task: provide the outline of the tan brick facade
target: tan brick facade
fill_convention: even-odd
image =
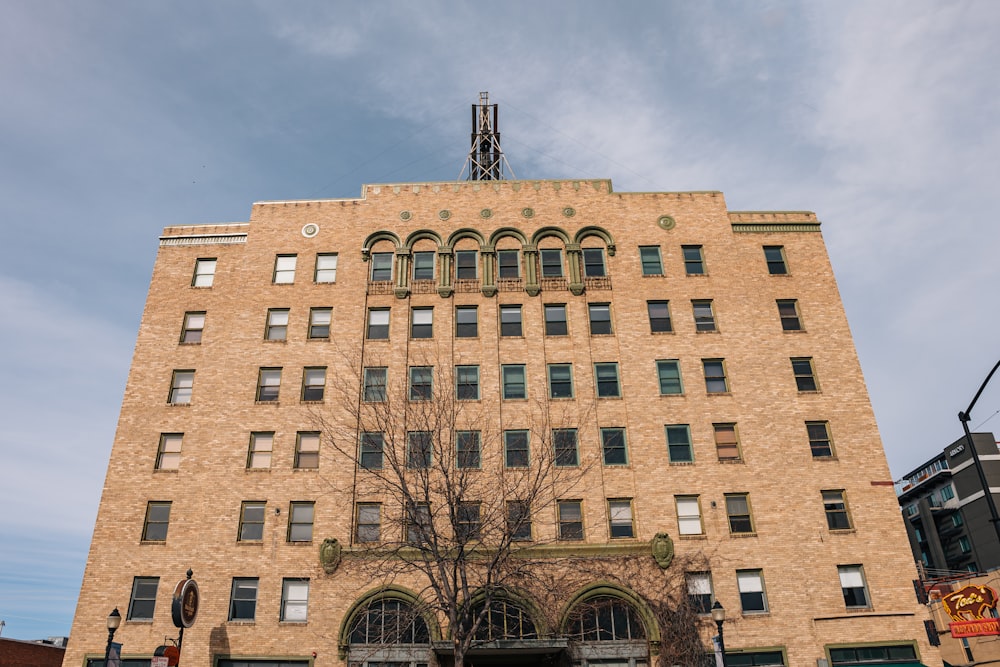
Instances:
[[[525,363],[529,399],[547,396],[546,364],[572,364],[574,398],[564,402],[587,416],[580,427],[580,457],[594,463],[583,507],[587,543],[610,544],[606,498],[633,498],[634,543],[648,542],[660,530],[672,536],[678,554],[708,553],[713,593],[727,609],[726,644],[729,651],[781,650],[787,665],[812,666],[832,647],[862,643],[911,645],[922,663],[938,664],[921,626],[927,612],[916,601],[910,581],[916,578],[884,454],[844,311],[815,214],[804,212],[729,212],[721,193],[615,193],[608,180],[367,185],[361,199],[255,203],[248,224],[170,227],[164,232],[140,329],[65,664],[74,667],[102,654],[106,615],[117,605],[125,616],[135,577],[159,577],[152,621],[126,620],[117,634],[127,656],[148,657],[165,636],[176,637],[169,615],[172,587],[192,567],[203,598],[197,622],[184,636],[182,664],[212,665],[216,656],[288,657],[339,666],[338,635],[344,614],[378,582],[359,580],[347,567],[326,575],[316,554],[326,536],[350,543],[353,511],[343,492],[353,485],[355,467],[324,450],[318,469],[293,469],[297,432],[314,430],[316,406],[299,402],[304,367],[326,367],[328,384],[347,374],[344,352],[364,348],[365,364],[389,367],[390,382],[403,380],[407,366],[430,355],[480,367],[480,392],[498,399],[501,363]],[[419,293],[396,271],[390,289],[369,288],[370,253],[391,252],[397,269],[412,258],[408,251],[434,251],[437,271],[432,288]],[[309,578],[308,623],[279,622],[283,579]],[[259,578],[255,623],[227,621],[233,577]],[[736,570],[761,570],[766,592],[767,613],[741,613]],[[289,503],[315,501],[313,540],[302,543],[287,542]],[[599,427],[626,427],[628,466],[602,466]],[[869,607],[847,610],[837,566],[861,566]],[[463,249],[480,251],[475,289],[438,274]],[[539,279],[537,296],[530,281],[537,249],[560,249],[565,281]],[[262,540],[237,542],[242,502],[266,501]],[[704,535],[680,536],[675,500],[678,495],[698,495]],[[664,425],[689,425],[694,463],[670,464]],[[748,494],[754,533],[731,536],[725,494]],[[850,514],[850,530],[830,531],[824,509],[823,490],[843,491]],[[166,540],[142,540],[148,503],[171,502]],[[617,362],[622,398],[596,398],[594,363]],[[270,468],[247,470],[250,433],[274,432]],[[736,424],[740,461],[719,462],[712,424]],[[521,282],[495,284],[497,249],[521,250]],[[254,402],[260,368],[281,368],[280,400],[270,405]],[[177,470],[155,470],[161,434],[183,434]],[[579,247],[604,249],[607,279],[581,278]],[[656,361],[678,359],[683,393],[661,396]],[[478,305],[478,338],[454,338],[454,307]],[[389,341],[364,340],[369,308],[390,308]],[[432,340],[409,340],[412,307],[434,307]],[[544,336],[543,305],[565,304],[569,336]],[[499,306],[522,305],[523,337],[499,336]],[[833,456],[813,456],[805,423],[827,423]],[[673,332],[651,333],[647,301],[668,300]],[[723,360],[729,392],[708,393],[702,360]],[[168,405],[174,371],[194,371],[189,404]],[[610,304],[612,335],[590,335],[588,304]],[[332,308],[331,339],[307,339],[312,308]],[[268,309],[288,309],[286,341],[265,341]],[[791,360],[811,359],[818,391],[798,391]],[[710,300],[717,332],[696,332],[692,300]],[[199,344],[180,344],[185,313],[203,313],[204,327]],[[297,256],[293,284],[272,284],[277,254]],[[643,275],[639,246],[659,246],[664,275]],[[336,282],[315,283],[316,256],[337,253]],[[777,300],[794,300],[802,331],[783,331]],[[216,259],[211,287],[191,286],[198,259]],[[682,246],[700,246],[705,273],[687,276]],[[770,275],[763,247],[781,247],[788,274]],[[555,516],[533,517],[539,535],[555,535]],[[501,423],[515,423],[519,406],[498,400]],[[394,233],[396,240],[365,242],[381,231]],[[327,399],[321,408],[338,420],[337,406]],[[421,229],[439,236],[406,242]]]

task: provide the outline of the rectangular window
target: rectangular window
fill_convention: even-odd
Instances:
[[[240,522],[238,532],[238,541],[244,542],[249,541],[262,541],[263,535],[266,502],[262,501],[244,501],[241,506]]]
[[[255,619],[258,586],[259,578],[233,578],[230,607],[228,621],[251,621]]]
[[[715,423],[713,427],[717,453],[719,461],[738,461],[742,460],[736,427],[735,423]]]
[[[479,468],[481,464],[481,436],[480,431],[457,431],[456,434],[457,467],[465,469],[474,468]]]
[[[201,343],[206,316],[205,311],[199,312],[187,312],[184,317],[180,341],[183,344],[197,344]]]
[[[784,275],[788,273],[784,250],[783,246],[763,246],[763,249],[768,269],[769,274],[774,275]]]
[[[720,359],[703,359],[702,361],[707,393],[729,393],[729,388],[728,381],[725,370],[724,360]]]
[[[361,543],[375,543],[380,541],[381,511],[381,503],[357,503],[356,526],[355,541]]]
[[[515,279],[520,277],[520,269],[519,252],[516,250],[497,250],[498,266],[498,277],[502,279]]]
[[[172,374],[171,388],[168,398],[168,403],[176,405],[183,404],[190,404],[193,390],[193,378],[196,371],[190,370],[175,370]]]
[[[303,368],[303,384],[301,400],[307,402],[315,402],[323,400],[325,391],[326,367]]]
[[[433,334],[433,308],[413,308],[411,311],[411,327],[410,336],[414,339],[419,339],[432,338]]]
[[[428,503],[408,503],[406,508],[405,527],[405,538],[408,544],[420,544],[429,539],[432,526],[430,508]]]
[[[371,269],[370,280],[373,282],[386,282],[392,280],[392,274],[394,253],[390,252],[371,253]]]
[[[261,368],[259,371],[259,376],[256,399],[259,402],[277,402],[279,398],[281,373],[282,368]]]
[[[862,565],[840,565],[838,569],[845,604],[847,608],[870,608],[870,603],[867,591]]]
[[[367,339],[389,339],[389,333],[390,310],[386,308],[370,308],[368,314]]]
[[[294,280],[297,258],[295,254],[288,254],[286,255],[277,255],[274,266],[273,281],[274,284],[292,284]]]
[[[314,518],[314,502],[291,502],[289,508],[289,514],[287,534],[287,542],[308,542],[312,541]]]
[[[152,621],[154,613],[159,577],[134,577],[133,584],[128,610],[127,621]]]
[[[432,464],[433,444],[433,432],[429,431],[411,431],[407,433],[407,468],[416,470],[429,468]]]
[[[171,502],[167,501],[149,501],[147,507],[143,528],[142,541],[158,542],[162,542],[166,541],[169,523],[169,519],[171,507]]]
[[[549,394],[550,398],[573,398],[572,364],[548,364]]]
[[[565,304],[545,304],[544,308],[545,334],[550,336],[563,335],[567,335],[568,331],[567,322],[566,308]]]
[[[559,528],[559,533],[558,538],[561,540],[582,540],[584,536],[582,513],[582,503],[578,500],[559,500],[557,505]]]
[[[818,387],[811,357],[804,357],[802,358],[792,358],[790,359],[795,380],[798,391],[803,392],[817,391]]]
[[[532,532],[530,508],[528,503],[523,501],[507,501],[507,526],[508,532],[512,540],[519,541],[526,541],[531,540]]]
[[[762,570],[737,570],[737,581],[741,604],[742,613],[764,613],[768,611],[763,579]]]
[[[673,359],[671,360],[659,360],[656,362],[660,395],[677,395],[683,393],[679,364],[678,360]]]
[[[590,303],[588,309],[591,335],[603,335],[612,333],[612,326],[610,312],[610,304],[604,303]]]
[[[659,246],[640,246],[639,250],[642,270],[642,275],[646,276],[663,275],[661,252]]]
[[[579,463],[577,429],[553,429],[552,434],[555,457],[555,465],[559,467],[576,467]]]
[[[336,273],[338,261],[338,255],[335,253],[322,253],[316,255],[316,261],[314,279],[314,283],[334,283],[336,280]]]
[[[479,366],[475,365],[461,365],[456,367],[456,396],[457,400],[479,400]]]
[[[525,365],[521,364],[507,364],[501,366],[502,376],[502,395],[505,400],[518,399],[526,399],[526,374]]]
[[[726,494],[725,499],[727,515],[731,534],[750,534],[754,532],[750,509],[749,505],[748,494],[743,493],[739,494]]]
[[[298,432],[297,438],[294,467],[298,469],[317,469],[319,466],[320,444],[320,434],[317,432]]]
[[[380,470],[383,466],[383,453],[384,437],[382,432],[366,432],[361,434],[359,462],[362,468],[372,470]]]
[[[387,367],[365,367],[363,375],[363,400],[366,402],[384,402],[386,399]]]
[[[821,493],[828,526],[829,530],[848,530],[852,528],[850,517],[846,503],[845,490],[823,490]]]
[[[595,375],[595,380],[598,397],[620,397],[621,395],[618,367],[618,363],[598,363],[594,365]]]
[[[409,368],[409,400],[414,401],[424,401],[432,399],[433,391],[433,367],[429,366],[414,366]]]
[[[300,578],[284,578],[282,584],[282,592],[280,622],[296,622],[303,623],[307,621],[307,614],[309,591],[309,580]]]
[[[685,575],[686,579],[688,600],[691,607],[697,614],[706,614],[710,613],[713,602],[713,592],[710,572],[692,572]]]
[[[310,316],[308,336],[309,339],[329,339],[332,319],[332,308],[312,308],[310,311]]]
[[[505,455],[505,466],[509,468],[520,468],[529,466],[529,431],[525,430],[508,430],[503,432]]]
[[[282,341],[286,340],[289,317],[289,309],[268,309],[265,334],[265,340],[276,341]]]
[[[690,434],[690,430],[688,425],[668,425],[665,427],[668,450],[668,458],[671,463],[689,463],[693,462],[693,451]]]
[[[558,249],[544,249],[539,251],[541,263],[541,272],[542,278],[558,278],[563,276],[563,272],[562,251]]]
[[[800,317],[797,304],[797,300],[792,299],[786,300],[777,300],[776,302],[783,331],[801,331],[802,329]]]
[[[216,258],[201,258],[196,260],[194,274],[191,283],[193,287],[201,287],[205,288],[213,286],[217,263]]]
[[[822,421],[808,421],[806,424],[811,453],[814,458],[828,458],[833,456],[832,441],[829,434],[828,422]]]
[[[459,502],[456,511],[456,539],[461,543],[473,540],[478,540],[480,536],[481,526],[481,505],[477,502]]]
[[[669,301],[665,300],[646,301],[651,333],[655,333],[672,332],[672,326],[669,308]]]
[[[712,300],[692,300],[692,307],[696,330],[699,332],[713,332],[717,330],[712,304]]]
[[[175,470],[179,468],[183,435],[182,433],[163,433],[160,437],[155,465],[155,469],[160,470]]]
[[[959,538],[958,542],[961,553],[966,554],[971,553],[971,543],[968,537],[963,536]]]
[[[270,469],[273,449],[274,432],[255,432],[251,433],[248,453],[247,468],[252,469]]]
[[[584,248],[582,251],[585,277],[603,277],[607,275],[606,265],[605,267],[604,249],[600,248]]]
[[[608,466],[615,465],[624,465],[628,464],[625,434],[625,428],[601,428],[600,433],[602,445],[603,459],[604,465]]]
[[[434,269],[435,251],[422,251],[413,253],[413,266],[412,277],[413,281],[430,281],[434,279]]]
[[[462,251],[456,251],[455,255],[456,265],[456,280],[474,280],[478,278],[477,264],[478,262],[478,253],[473,250],[466,250]]]
[[[634,533],[632,515],[632,503],[631,499],[608,500],[609,529],[611,538],[629,538],[634,537]]]
[[[478,306],[457,306],[455,310],[455,333],[456,337],[478,337]]]
[[[682,247],[682,252],[684,261],[685,269],[687,275],[701,275],[705,274],[705,266],[702,246],[696,245],[687,245]]]
[[[518,337],[523,335],[522,330],[522,312],[521,305],[504,305],[500,307],[501,332],[501,336],[513,336]]]
[[[703,535],[703,528],[700,509],[699,497],[695,495],[693,496],[675,496],[676,506],[678,521],[678,533],[681,535]]]

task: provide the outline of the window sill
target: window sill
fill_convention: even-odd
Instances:
[[[706,272],[702,273],[685,273],[686,278],[706,278],[710,275]]]
[[[159,468],[154,469],[154,474],[176,474],[180,471],[176,468],[166,469]]]
[[[267,344],[285,344],[287,343],[287,339],[275,339],[265,338],[264,341]]]
[[[286,541],[286,545],[293,547],[307,547],[313,545],[313,541],[311,540],[305,541],[307,540],[299,540],[295,541]]]
[[[326,337],[307,337],[307,342],[328,342],[330,341],[330,337],[328,336]]]
[[[272,286],[284,287],[289,286],[294,286],[295,282],[272,282]]]
[[[840,461],[836,455],[824,456],[815,456],[815,455],[811,457],[815,461]]]
[[[237,546],[250,547],[263,547],[263,540],[237,540]]]
[[[311,284],[318,285],[331,285],[336,284],[336,281],[313,281],[313,283]]]
[[[659,274],[642,274],[642,278],[663,278],[666,276],[665,275],[661,273]]]
[[[670,461],[669,464],[671,466],[693,466],[695,461]]]
[[[294,467],[292,470],[293,474],[304,473],[314,473],[312,474],[318,473],[319,469],[317,465],[316,467]]]
[[[678,535],[678,538],[682,540],[690,540],[695,541],[702,540],[706,540],[708,539],[706,534],[702,533],[703,534]]]
[[[720,330],[716,329],[711,329],[713,330],[696,330],[696,334],[717,334],[721,333]]]
[[[727,459],[720,459],[717,461],[721,464],[734,465],[732,464],[742,465],[746,462],[741,458],[729,458]]]
[[[523,403],[527,402],[527,398],[525,397],[511,398],[504,397],[502,400],[505,402],[519,402]]]
[[[166,544],[166,540],[140,540],[140,545],[160,545],[162,546]]]
[[[807,333],[807,330],[803,329],[795,329],[793,330],[783,330],[784,335],[785,334],[802,334]]]
[[[168,407],[170,407],[187,408],[191,406],[191,402],[183,403],[178,403],[168,402]]]
[[[598,399],[617,400],[621,400],[623,397],[620,395],[616,395],[614,396],[597,396]]]
[[[744,620],[758,618],[767,618],[771,616],[770,611],[767,610],[763,611],[741,611],[741,616]]]
[[[279,627],[302,627],[308,624],[308,620],[298,621],[292,621],[284,620],[279,622]]]
[[[189,286],[191,289],[202,290],[208,290],[212,289],[212,286],[201,286],[191,285]]]
[[[849,614],[859,614],[872,612],[875,610],[870,606],[868,607],[847,607],[845,611]]]
[[[848,528],[844,529],[829,529],[830,534],[835,535],[855,534],[858,531],[854,528]]]
[[[715,396],[731,396],[732,392],[728,390],[726,391],[719,391],[715,392],[711,391],[706,391],[706,395],[710,397]]]
[[[320,399],[316,400],[300,400],[300,404],[307,405],[311,405],[322,404],[325,402],[324,399]]]
[[[674,335],[676,332],[672,330],[668,331],[651,331],[650,334],[653,335]]]
[[[255,620],[230,620],[226,622],[226,625],[231,626],[251,626],[255,625]]]
[[[821,390],[817,389],[813,389],[815,390],[798,390],[799,395],[821,394]]]
[[[747,532],[745,533],[730,533],[729,537],[734,539],[749,538],[755,538],[759,535],[755,532]]]
[[[256,400],[255,403],[257,405],[271,405],[278,406],[280,402],[276,400],[272,401],[268,401]]]
[[[682,397],[686,395],[683,393],[660,393],[659,396],[664,397]]]
[[[271,473],[271,468],[267,468],[245,468],[245,472],[250,473]]]
[[[154,619],[127,619],[125,622],[126,625],[145,625],[150,626],[154,623]]]
[[[180,340],[179,345],[184,346],[197,346],[201,345],[201,341],[181,341]]]

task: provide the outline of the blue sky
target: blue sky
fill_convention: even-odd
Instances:
[[[732,210],[814,210],[821,220],[893,473],[897,478],[962,435],[956,412],[965,408],[1000,353],[996,340],[1000,231],[992,198],[1000,183],[1000,98],[995,69],[1000,59],[1000,3],[926,0],[811,2],[513,2],[505,3],[174,0],[170,2],[6,0],[0,8],[0,195],[3,206],[0,252],[0,363],[0,455],[0,611],[5,637],[28,639],[69,633],[136,333],[161,230],[165,225],[244,221],[258,200],[359,196],[362,183],[455,180],[462,168],[469,138],[469,107],[484,90],[499,104],[504,149],[518,178],[610,178],[619,191],[722,190]],[[971,425],[1000,432],[1000,381],[979,400]]]

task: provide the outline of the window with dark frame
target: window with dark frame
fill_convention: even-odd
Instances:
[[[168,403],[174,405],[179,405],[190,404],[192,399],[193,387],[194,370],[176,370],[172,372],[171,388],[168,397]]]
[[[414,282],[419,281],[430,281],[434,280],[434,275],[435,251],[420,251],[413,253],[413,262],[412,279]]]
[[[627,465],[628,461],[625,434],[625,429],[620,427],[606,427],[600,429],[600,434],[602,446],[603,462],[605,466],[614,466]]]
[[[688,600],[693,610],[700,614],[709,614],[714,600],[711,576],[709,572],[690,572],[685,575],[687,587],[687,594]]]
[[[480,396],[479,391],[479,365],[460,365],[456,367],[456,400],[479,400]]]
[[[539,253],[541,265],[541,278],[560,278],[564,275],[563,270],[562,251],[559,249],[541,249]]]
[[[663,276],[663,270],[661,254],[661,250],[659,246],[639,246],[642,276]]]
[[[281,374],[282,368],[260,368],[259,375],[256,399],[257,402],[277,402],[279,399]]]
[[[519,251],[515,250],[497,250],[498,272],[498,277],[502,279],[516,279],[520,277],[520,266]]]
[[[303,623],[307,621],[309,586],[309,579],[303,578],[284,578],[282,582],[282,588],[281,609],[279,618],[280,622],[295,623]]]
[[[149,501],[147,506],[142,535],[142,541],[149,542],[162,542],[166,541],[168,531],[171,506],[171,502],[167,501]]]
[[[530,541],[532,537],[532,531],[530,507],[528,503],[524,501],[507,501],[507,529],[512,540],[517,541]]]
[[[509,468],[521,468],[529,466],[529,430],[506,430],[503,434],[504,441],[505,459],[505,466]]]
[[[621,538],[630,538],[634,537],[634,533],[632,511],[632,503],[631,499],[615,499],[608,501],[609,531],[610,538],[614,539]]]
[[[524,364],[505,364],[501,366],[502,390],[502,396],[504,400],[518,400],[527,398],[526,389],[526,369]]]
[[[284,254],[276,256],[273,275],[273,284],[290,284],[294,283],[295,272],[297,260],[297,256],[293,254]]]
[[[380,541],[381,515],[381,503],[357,503],[356,526],[355,541],[361,543],[375,543]]]
[[[562,500],[557,501],[558,523],[558,540],[571,540],[575,541],[582,540],[584,536],[582,512],[582,502],[578,500]]]
[[[670,463],[692,463],[694,459],[689,425],[682,424],[680,425],[666,425],[665,428],[668,452],[668,458]]]
[[[544,304],[545,335],[550,336],[568,335],[567,317],[565,304]]]
[[[731,534],[752,534],[754,531],[749,503],[748,494],[742,493],[738,494],[726,494],[725,499],[726,509],[729,526]]]
[[[795,380],[798,391],[803,392],[809,392],[818,391],[818,386],[815,375],[812,358],[810,357],[803,357],[799,358],[792,358],[790,359]]]
[[[196,262],[191,284],[193,287],[208,288],[213,286],[217,263],[217,258],[198,258]]]
[[[259,580],[257,578],[233,577],[230,607],[228,621],[255,621],[255,615]]]
[[[579,465],[579,460],[577,430],[575,429],[553,429],[552,434],[555,458],[554,462],[557,467],[575,467]]]
[[[285,341],[287,337],[287,332],[289,317],[289,309],[268,309],[265,334],[265,340],[272,341]]]
[[[788,272],[783,246],[763,246],[763,249],[769,274],[774,275],[786,275]]]
[[[386,398],[387,372],[387,367],[365,367],[363,373],[363,402],[384,402]]]
[[[462,543],[479,539],[481,530],[481,505],[479,502],[467,501],[460,501],[456,508],[456,523],[455,528],[457,540]]]
[[[370,258],[371,266],[370,280],[373,282],[386,282],[392,280],[392,274],[394,257],[394,253],[390,252],[379,252],[372,253]]]
[[[361,434],[359,463],[361,468],[369,470],[380,470],[383,466],[383,458],[384,436],[382,432],[365,432]]]
[[[308,335],[308,339],[316,340],[319,339],[329,339],[330,337],[332,318],[332,309],[327,307],[320,308],[310,308],[310,315]]]
[[[311,542],[313,534],[314,515],[315,506],[314,502],[295,501],[290,503],[289,508],[289,515],[287,533],[287,542]]]
[[[752,570],[737,570],[736,574],[742,612],[745,614],[764,613],[768,611],[767,601],[764,586],[762,571],[758,569]]]
[[[480,431],[456,431],[456,466],[461,469],[478,469],[481,465],[481,435]]]
[[[665,300],[646,301],[651,333],[661,333],[672,332],[672,326],[669,308],[669,302]]]
[[[838,569],[845,605],[848,609],[871,608],[862,567],[861,565],[839,565]]]
[[[478,306],[456,306],[455,311],[455,333],[456,337],[469,337],[473,338],[478,337]]]
[[[461,250],[455,252],[456,272],[456,280],[474,280],[478,278],[478,252],[474,250]]]
[[[373,340],[389,338],[389,332],[390,310],[387,308],[371,308],[368,312],[368,324],[366,337]]]
[[[606,335],[612,333],[612,325],[610,311],[610,304],[606,303],[589,303],[588,310],[591,335]]]
[[[672,359],[670,360],[656,360],[657,371],[660,395],[679,395],[683,393],[679,364],[678,360]]]
[[[801,331],[803,330],[798,309],[797,300],[794,299],[776,300],[779,316],[783,331]]]
[[[297,469],[316,469],[319,467],[320,445],[320,432],[298,432],[297,436],[294,466]]]
[[[714,423],[713,428],[717,454],[719,461],[724,461],[733,462],[742,460],[737,431],[735,423]]]
[[[522,322],[522,309],[521,305],[500,305],[501,336],[508,336],[519,337],[523,335]]]
[[[180,340],[181,344],[201,344],[203,332],[206,316],[206,312],[200,311],[198,312],[189,312],[185,313]]]
[[[852,529],[852,525],[846,502],[845,490],[821,490],[824,509],[829,530],[848,530]]]
[[[318,284],[325,283],[334,283],[336,280],[336,273],[338,261],[338,253],[318,253],[316,259],[314,278],[314,282]]]
[[[159,470],[175,470],[179,468],[183,435],[182,433],[162,433],[160,436],[154,469]]]
[[[728,381],[725,370],[724,360],[720,359],[703,359],[702,361],[707,393],[729,393],[729,388]]]
[[[597,396],[603,398],[616,398],[621,397],[621,388],[619,374],[618,364],[613,362],[594,364],[596,391],[597,389]]]
[[[411,431],[407,433],[407,456],[406,463],[408,468],[413,470],[428,469],[432,465],[433,445],[433,432],[429,431]]]
[[[433,337],[433,307],[411,308],[411,326],[410,337],[414,339],[424,339]]]
[[[429,504],[425,503],[408,503],[406,508],[405,517],[405,539],[407,543],[417,545],[425,542],[429,539],[432,526],[432,521]]]
[[[274,432],[251,432],[247,463],[247,469],[265,469],[270,468],[272,456]]]
[[[717,327],[713,310],[712,300],[692,300],[692,307],[696,332],[713,332],[717,331]]]
[[[699,245],[687,245],[682,247],[682,252],[685,268],[686,275],[703,275],[706,273],[704,260],[703,247]]]
[[[154,617],[155,604],[159,580],[159,577],[134,577],[127,616],[128,621],[152,621]]]
[[[240,523],[239,524],[237,540],[241,542],[260,542],[263,538],[263,533],[265,517],[265,511],[266,503],[263,501],[244,501],[241,505]]]
[[[828,422],[824,421],[806,421],[806,427],[811,453],[814,458],[829,458],[833,457],[832,441],[829,434]]]
[[[303,369],[303,385],[301,399],[304,402],[318,402],[324,399],[326,375],[326,367],[308,367]]]
[[[548,372],[549,386],[549,396],[554,399],[559,398],[573,398],[572,364],[549,364],[547,368]]]
[[[584,248],[582,251],[585,277],[605,277],[607,273],[605,261],[604,248]]]
[[[409,368],[409,401],[422,401],[431,400],[433,395],[433,367],[429,366],[414,366]]]

